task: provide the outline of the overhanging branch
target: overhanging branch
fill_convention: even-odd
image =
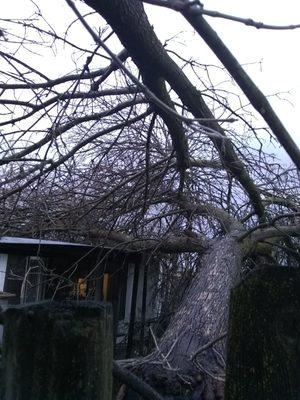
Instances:
[[[197,237],[179,236],[171,235],[160,238],[135,238],[121,232],[101,230],[93,230],[88,232],[88,237],[102,244],[108,244],[112,245],[116,248],[121,249],[126,248],[127,250],[138,251],[157,251],[165,253],[196,252],[201,253],[208,249],[210,241],[203,236],[197,234]]]
[[[251,104],[260,114],[269,126],[281,145],[282,145],[298,169],[300,169],[300,151],[296,144],[273,109],[265,96],[251,79],[218,35],[203,17],[200,11],[196,14],[191,12],[188,9],[182,12],[183,15],[203,39],[219,59],[240,87],[249,100]]]
[[[260,229],[255,231],[248,236],[248,239],[252,241],[252,242],[256,242],[271,238],[278,237],[288,237],[293,236],[295,237],[300,236],[300,224],[296,224],[294,225],[276,226],[263,229]]]
[[[190,1],[190,2],[183,0],[140,0],[145,3],[158,6],[168,8],[172,10],[182,12],[189,7],[193,6],[193,8],[190,8],[190,13],[195,14],[200,14],[205,15],[211,17],[220,18],[240,23],[260,29],[279,30],[291,30],[300,28],[300,24],[281,25],[277,25],[267,24],[262,22],[256,21],[251,18],[243,18],[219,12],[214,10],[210,10],[204,9],[203,5],[198,1]]]
[[[260,193],[243,164],[238,158],[230,141],[226,139],[225,132],[215,120],[213,115],[200,94],[178,66],[169,56],[155,34],[150,24],[139,0],[111,0],[110,2],[90,0],[84,1],[105,18],[117,34],[123,45],[126,47],[135,63],[139,68],[142,74],[150,79],[154,75],[163,82],[163,79],[167,81],[183,102],[195,118],[205,118],[212,119],[212,121],[203,123],[202,125],[220,134],[220,137],[212,137],[211,139],[218,151],[224,167],[240,182],[248,194],[256,214],[262,218],[264,214],[264,208],[260,198]],[[183,149],[187,149],[186,138],[180,134],[176,136],[176,147],[184,154],[184,159],[186,159],[186,151]],[[176,130],[172,133],[176,135]],[[179,164],[182,162],[178,160]]]

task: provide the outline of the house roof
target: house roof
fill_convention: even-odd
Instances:
[[[119,253],[125,254],[130,253],[123,248],[121,249],[115,249],[108,245],[100,245],[96,246],[80,243],[76,243],[60,241],[40,239],[29,238],[19,237],[14,237],[2,236],[0,239],[0,253],[30,254],[42,253],[61,254],[88,254],[101,251],[113,251]]]
[[[69,242],[59,241],[48,240],[40,239],[29,238],[19,237],[11,237],[3,236],[1,237],[0,238],[0,246],[3,245],[7,244],[22,245],[42,245],[63,246],[74,246],[89,247],[93,247],[93,246],[85,244],[81,244]]]

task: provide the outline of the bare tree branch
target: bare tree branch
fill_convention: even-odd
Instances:
[[[217,34],[200,14],[192,14],[188,10],[183,12],[183,15],[199,34],[216,55],[222,63],[227,69],[243,91],[252,105],[261,115],[270,127],[281,145],[282,145],[299,170],[300,168],[300,151],[289,133],[273,110],[267,99],[247,74]]]
[[[149,385],[145,382],[140,379],[135,375],[129,371],[119,365],[114,361],[113,368],[113,374],[115,378],[124,383],[133,390],[145,399],[148,400],[163,400],[163,397],[158,393]]]
[[[188,9],[191,14],[203,15],[230,20],[230,21],[237,22],[260,29],[279,30],[292,30],[300,28],[300,24],[280,25],[276,25],[266,24],[262,22],[255,21],[251,18],[243,18],[232,15],[227,14],[212,10],[206,10],[203,5],[199,0],[195,1],[173,0],[140,0],[144,3],[150,4],[168,8],[177,11],[182,12]]]
[[[209,118],[214,119],[212,114],[199,93],[165,51],[152,29],[141,4],[138,0],[128,3],[128,1],[123,0],[117,4],[112,1],[109,6],[101,2],[96,2],[89,0],[85,2],[100,13],[110,24],[118,35],[120,39],[131,55],[136,64],[144,74],[147,82],[148,75],[150,81],[153,80],[153,76],[154,70],[157,75],[157,79],[164,77],[179,96],[184,104],[187,106],[196,118]],[[233,148],[229,142],[221,137],[217,138],[213,137],[212,140],[219,152],[225,167],[238,179],[248,193],[257,214],[262,218],[264,211],[259,192],[252,181],[243,165],[239,160],[236,155]],[[204,124],[215,131],[219,132],[221,136],[225,136],[223,129],[215,122]],[[178,135],[177,149],[186,149],[186,145],[181,142],[182,135]],[[188,157],[186,151],[184,150],[184,158]]]

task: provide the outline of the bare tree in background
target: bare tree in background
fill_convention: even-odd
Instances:
[[[276,27],[206,10],[199,2],[175,0],[150,0],[145,2],[173,9],[190,23],[221,61],[220,73],[231,76],[238,86],[231,84],[227,92],[215,86],[209,69],[197,56],[186,59],[168,43],[164,45],[158,39],[139,0],[88,0],[74,3],[66,0],[66,25],[62,28],[52,26],[35,4],[27,2],[33,14],[22,19],[1,20],[0,137],[1,165],[1,234],[79,240],[96,243],[112,243],[117,246],[163,254],[182,253],[198,254],[194,259],[201,263],[155,351],[144,359],[133,363],[134,370],[163,395],[186,392],[205,400],[222,398],[226,357],[225,340],[230,290],[245,272],[262,264],[280,264],[298,266],[300,256],[297,247],[297,238],[300,234],[299,215],[299,179],[300,151],[264,96],[251,80],[228,49],[207,22],[205,15],[223,18],[265,29],[292,29],[298,26]],[[277,159],[266,151],[268,144],[278,141],[282,145],[297,167],[283,168]],[[263,128],[258,130],[253,122],[254,108],[261,116],[259,123]],[[69,60],[73,60],[72,69],[66,70],[62,54]],[[250,106],[244,107],[244,95],[248,98]]]

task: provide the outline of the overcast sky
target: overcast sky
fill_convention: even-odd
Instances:
[[[237,23],[219,19],[206,17],[208,20],[240,62],[245,65],[246,70],[266,95],[281,93],[279,97],[270,97],[271,103],[297,143],[300,147],[300,131],[298,127],[298,117],[300,113],[300,57],[299,53],[300,29],[291,31],[280,31],[260,30]],[[216,0],[208,0],[204,2],[205,8],[239,16],[250,18],[272,24],[300,24],[300,2],[296,0],[287,0],[283,2],[276,0],[257,0],[247,1],[228,0],[224,1]],[[146,6],[148,14],[158,36],[163,41],[183,31],[182,39],[177,38],[180,51],[190,54],[201,62],[217,62],[200,38],[194,33],[192,29],[184,20],[179,13],[153,6]],[[36,0],[50,20],[52,24],[64,26],[71,13],[63,0]],[[2,0],[2,17],[16,18],[28,14],[28,2],[17,0]],[[186,47],[180,45],[185,40]]]
[[[274,96],[269,98],[272,105],[299,146],[300,146],[300,132],[298,120],[300,113],[300,30],[282,31],[260,30],[237,23],[220,19],[207,17],[207,19],[241,63],[245,64],[245,68],[254,81],[267,96],[281,92],[280,98]],[[206,9],[214,10],[271,24],[285,25],[300,24],[300,2],[296,0],[286,0],[284,3],[280,1],[258,0],[247,1],[228,0],[224,1],[216,0],[208,0],[203,2]],[[161,38],[169,36],[179,30],[190,31],[190,27],[185,23],[180,15],[174,12],[168,12],[168,21],[163,15],[163,11],[155,7],[147,7],[149,14],[157,32]],[[188,46],[193,49],[193,56],[196,57],[196,52],[200,61],[209,57],[209,50],[205,53],[201,38],[196,36],[188,42]]]

